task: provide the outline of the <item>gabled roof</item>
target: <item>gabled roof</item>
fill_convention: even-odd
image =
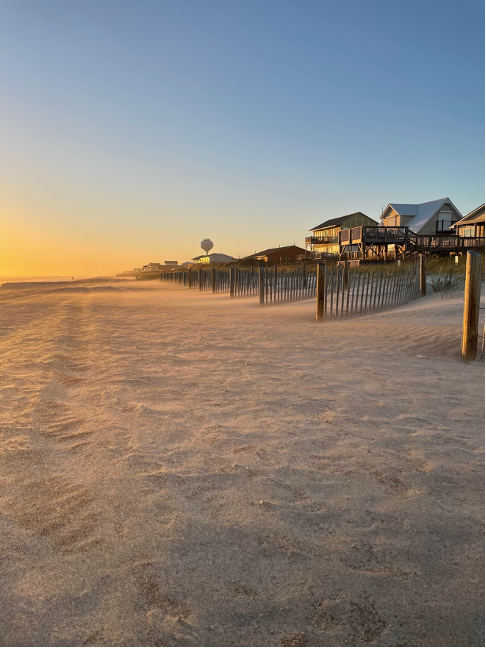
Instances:
[[[485,203],[476,208],[466,215],[460,220],[453,224],[453,228],[460,224],[470,221],[472,222],[482,217],[484,220],[485,212]]]
[[[444,204],[449,203],[461,219],[462,215],[449,198],[445,197],[440,199],[418,204],[412,204],[390,203],[383,213],[383,216],[390,207],[402,216],[412,216],[412,219],[405,224],[414,232],[418,233],[441,208]]]
[[[309,231],[313,231],[322,229],[330,227],[334,227],[340,225],[346,220],[352,217],[360,215],[363,216],[367,216],[361,212],[354,213],[343,216],[328,220],[321,224],[315,227],[310,229]]]
[[[288,245],[290,246],[286,246],[268,249],[248,256],[247,258],[259,257],[263,256],[267,256],[273,253],[286,250],[292,248],[297,248],[305,252],[305,250],[295,245]]]
[[[208,258],[221,257],[227,257],[228,259],[232,259],[234,258],[229,255],[228,255],[221,253],[211,253],[210,255],[206,254],[197,256],[191,260],[196,261],[200,259],[210,257]]]

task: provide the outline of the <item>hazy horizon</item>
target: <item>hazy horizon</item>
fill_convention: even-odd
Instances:
[[[277,245],[303,244],[308,229],[327,219],[361,210],[376,220],[389,202],[423,202],[448,196],[464,215],[484,202],[484,5],[477,0],[415,1],[405,3],[310,0],[276,0],[232,2],[225,0],[166,0],[116,1],[4,0],[0,2],[1,67],[1,203],[3,228],[0,246],[0,273],[4,276],[83,276],[110,275],[151,262],[186,261],[201,253],[199,242],[208,236],[214,243],[214,251],[237,257]]]
[[[100,275],[54,275],[41,275],[37,274],[29,275],[19,275],[13,274],[11,275],[0,275],[0,284],[3,282],[8,282],[33,280],[37,281],[48,280],[57,280],[61,281],[68,280],[78,280],[96,278]]]

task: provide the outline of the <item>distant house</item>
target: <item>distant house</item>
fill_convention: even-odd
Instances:
[[[455,230],[456,235],[463,237],[484,237],[485,233],[485,204],[482,204],[451,226],[451,229]]]
[[[150,263],[142,267],[142,271],[146,272],[150,272],[159,271],[162,269],[162,265],[160,263],[156,263],[150,262]]]
[[[387,227],[400,227],[407,226],[412,231],[417,234],[426,235],[431,235],[440,234],[449,235],[451,226],[461,219],[463,216],[448,197],[424,203],[416,204],[389,203],[382,215],[383,225]]]
[[[361,212],[346,215],[328,220],[309,230],[312,233],[310,237],[306,237],[306,244],[312,252],[334,255],[338,255],[340,251],[339,242],[339,232],[345,229],[362,226],[378,226],[378,222],[372,219]]]
[[[228,255],[220,253],[214,253],[207,255],[201,255],[192,259],[193,263],[201,264],[222,263],[229,263],[235,260],[234,258]]]
[[[295,245],[287,246],[267,249],[244,258],[249,259],[253,259],[267,263],[277,263],[291,261],[296,261],[298,256],[305,255],[306,251],[302,248]]]
[[[164,266],[177,266],[178,264],[178,262],[176,261],[164,261]]]

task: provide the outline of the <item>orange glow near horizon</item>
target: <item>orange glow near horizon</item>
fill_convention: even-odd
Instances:
[[[0,277],[99,276],[112,276],[119,272],[130,270],[150,262],[163,262],[169,259],[182,263],[202,253],[199,245],[203,237],[197,230],[182,237],[180,230],[180,221],[174,221],[174,227],[161,232],[151,222],[120,222],[119,226],[113,225],[113,220],[108,213],[104,218],[100,215],[97,227],[95,218],[88,219],[79,214],[63,220],[62,215],[51,209],[47,217],[41,210],[33,217],[17,205],[1,211],[9,214],[3,221],[0,243]],[[248,254],[254,251],[246,242],[247,249],[242,249],[241,242],[227,236],[225,244],[222,236],[215,236],[215,251],[235,256]],[[269,234],[264,232],[259,244],[250,228],[246,235],[259,249],[264,247]],[[179,222],[179,232],[174,228]],[[172,245],[173,240],[180,245]]]
[[[146,254],[136,249],[125,249],[118,245],[115,249],[109,241],[96,239],[95,235],[91,236],[86,231],[71,235],[69,231],[57,232],[55,226],[44,221],[28,219],[19,211],[9,210],[9,217],[3,220],[2,235],[0,242],[0,276],[66,276],[71,275],[84,276],[113,275],[124,270],[128,270],[145,261]]]
[[[35,276],[88,275],[113,274],[123,269],[124,260],[122,254],[118,253],[112,254],[104,252],[96,245],[87,246],[84,237],[78,239],[57,233],[34,223],[28,223],[19,213],[15,213],[3,222],[0,244],[0,276]]]
[[[111,190],[102,195],[94,195],[93,189],[70,186],[65,182],[59,192],[56,187],[50,188],[49,178],[41,189],[38,177],[27,195],[21,195],[19,185],[5,187],[2,206],[2,235],[0,239],[0,277],[108,276],[153,262],[163,262],[169,259],[183,263],[202,253],[199,242],[209,236],[215,243],[214,251],[238,258],[262,249],[295,243],[302,246],[307,227],[297,219],[290,219],[276,232],[271,219],[262,224],[257,217],[249,218],[244,204],[235,206],[231,217],[223,216],[214,209],[195,204],[188,198],[178,206],[176,201],[162,200],[155,192],[143,202],[135,188],[122,189],[116,194]],[[223,214],[228,212],[228,208],[220,207]],[[28,184],[28,177],[23,181]]]

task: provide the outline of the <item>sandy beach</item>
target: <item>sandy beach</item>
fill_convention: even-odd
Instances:
[[[0,645],[49,646],[479,646],[483,645],[484,363],[463,364],[459,358],[463,300],[430,296],[389,312],[342,322],[316,323],[313,301],[260,309],[255,298],[236,300],[148,281],[91,279],[64,284],[0,288],[1,381],[0,492]]]

